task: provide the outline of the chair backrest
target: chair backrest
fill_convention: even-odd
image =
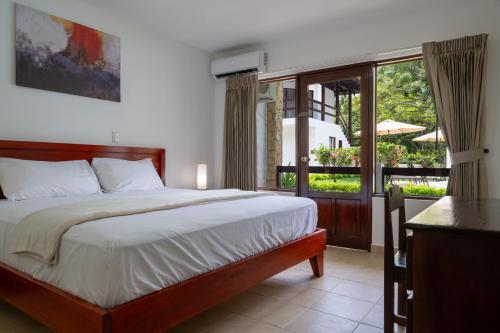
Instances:
[[[406,221],[405,204],[402,190],[398,185],[393,185],[384,194],[384,246],[385,248],[384,253],[388,254],[394,261],[394,254],[393,229],[392,212],[398,210],[398,246],[400,251],[406,251],[406,234],[404,224]],[[386,256],[387,260],[390,257]]]

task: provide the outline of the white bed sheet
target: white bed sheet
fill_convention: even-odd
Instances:
[[[313,232],[317,223],[317,206],[311,199],[294,197],[270,196],[207,204],[157,212],[110,218],[84,223],[73,227],[64,234],[61,243],[58,265],[49,266],[24,255],[11,254],[9,242],[15,224],[28,214],[42,208],[78,201],[93,200],[100,195],[89,195],[76,197],[37,199],[15,202],[0,200],[0,261],[103,308],[110,308],[227,264],[264,251]],[[118,196],[137,195],[138,193],[99,194],[105,196]]]

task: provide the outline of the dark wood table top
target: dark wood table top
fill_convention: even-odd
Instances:
[[[446,196],[439,200],[407,222],[405,226],[410,229],[430,229],[474,231],[492,233],[500,233],[500,199],[489,198],[487,199],[468,199]]]

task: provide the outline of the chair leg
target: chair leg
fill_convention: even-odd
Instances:
[[[397,310],[397,314],[401,316],[406,316],[407,312],[406,310],[407,296],[408,298],[406,284],[405,282],[401,282],[399,283],[398,284],[398,292],[397,305],[398,303]]]
[[[313,273],[316,277],[320,277],[323,276],[324,270],[324,253],[322,252],[317,255],[309,259],[311,267],[313,271]]]
[[[394,315],[394,284],[392,279],[389,275],[391,274],[386,274],[384,280],[384,333],[393,333],[394,329],[393,319]]]

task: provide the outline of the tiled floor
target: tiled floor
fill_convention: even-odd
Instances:
[[[324,332],[333,333],[382,333],[383,321],[383,256],[360,251],[335,248],[328,248],[325,254],[325,275],[321,278],[313,278],[309,262],[304,262],[265,281],[242,294],[170,330],[166,333],[228,332],[269,333],[279,332],[316,333]],[[0,302],[0,332],[48,332],[50,331],[8,305]],[[404,332],[403,328],[395,327],[395,332]]]

